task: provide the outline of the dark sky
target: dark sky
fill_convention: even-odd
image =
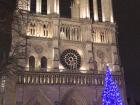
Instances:
[[[114,8],[116,20],[118,25],[118,29],[119,35],[118,34],[119,42],[119,47],[121,58],[122,64],[124,67],[125,72],[126,86],[128,95],[130,95],[140,101],[140,0],[114,0]]]

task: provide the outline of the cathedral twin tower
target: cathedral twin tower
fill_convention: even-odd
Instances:
[[[20,9],[21,9],[33,12],[45,14],[56,14],[61,16],[61,14],[66,14],[64,13],[66,8],[63,8],[66,3],[67,7],[70,10],[66,12],[71,12],[71,18],[79,19],[79,18],[83,19],[87,18],[88,19],[92,18],[95,21],[99,21],[106,22],[106,21],[114,23],[112,4],[112,0],[67,0],[69,1],[63,0],[29,0],[25,2],[25,0],[21,0],[19,3],[19,5]]]
[[[118,48],[117,50],[116,29],[116,24],[114,21],[112,4],[112,0],[19,0],[18,5],[18,10],[14,13],[19,17],[15,19],[13,23],[12,38],[12,42],[11,55],[14,55],[16,62],[12,62],[15,74],[12,74],[11,68],[9,74],[0,74],[0,105],[102,105],[102,91],[104,87],[104,79],[106,67],[107,63],[110,68],[113,75],[114,80],[118,85],[120,89],[123,100],[124,105],[127,105],[126,98],[123,74],[122,74],[120,66]]]

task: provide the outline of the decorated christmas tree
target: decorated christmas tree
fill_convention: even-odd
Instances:
[[[121,96],[119,89],[119,88],[115,82],[112,77],[111,72],[109,68],[110,67],[106,67],[106,74],[104,84],[104,88],[102,94],[102,105],[123,105],[123,104]]]

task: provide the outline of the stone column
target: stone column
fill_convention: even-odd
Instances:
[[[79,19],[80,17],[80,4],[79,0],[75,0],[72,5],[71,8],[71,14],[72,18]]]
[[[80,18],[90,18],[89,9],[89,1],[87,0],[80,0]]]
[[[54,13],[59,14],[59,0],[54,0]]]
[[[37,13],[41,13],[41,1],[43,0],[36,0],[36,11]]]
[[[113,24],[114,20],[113,9],[112,0],[109,0],[110,10],[110,22],[112,22]]]
[[[85,48],[85,51],[86,51],[86,57],[85,58],[87,59],[85,60],[86,68],[87,70],[90,70],[93,69],[93,66],[92,66],[93,60],[92,60],[93,59],[93,55],[92,55],[92,43],[89,42],[86,42],[86,48]],[[92,59],[91,59],[92,58]]]
[[[87,0],[86,3],[86,12],[87,18],[90,18],[90,13],[89,4],[89,0]]]
[[[64,33],[67,40],[66,31],[66,26],[64,24]]]
[[[59,1],[60,0],[56,0],[56,5],[57,3],[56,8],[56,13],[59,14],[60,14]]]
[[[30,11],[30,5],[31,7],[30,1],[31,0],[27,0],[27,10]]]
[[[47,0],[47,14],[51,14],[51,16],[55,16],[59,15],[59,0]]]
[[[107,21],[112,22],[114,22],[113,14],[112,1],[110,0],[102,0],[102,13],[103,17],[102,15],[103,19],[103,22]]]
[[[60,21],[58,20],[53,20],[53,39],[54,37],[53,44],[53,55],[52,53],[53,57],[53,63],[52,61],[53,66],[53,70],[55,71],[58,71],[59,69],[59,50],[60,42],[59,42],[61,37],[60,34]]]
[[[72,32],[73,28],[71,26],[70,29],[70,35],[72,39]]]
[[[47,0],[47,14],[50,14],[50,0]]]
[[[58,52],[59,49],[58,48],[54,48],[54,58],[53,65],[54,71],[57,71],[55,72],[59,71],[59,50]]]
[[[97,4],[97,0],[93,0],[93,5],[94,17],[94,21],[98,21],[99,20],[98,15],[98,9]]]

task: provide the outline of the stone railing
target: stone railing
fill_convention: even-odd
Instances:
[[[31,85],[29,84],[36,85],[92,85],[90,86],[95,85],[102,85],[100,86],[104,85],[104,76],[106,75],[102,74],[85,73],[76,73],[60,72],[30,72],[24,71],[26,72],[18,72],[17,75],[17,84],[26,84]],[[121,75],[113,75],[114,80],[120,85],[121,85]]]

